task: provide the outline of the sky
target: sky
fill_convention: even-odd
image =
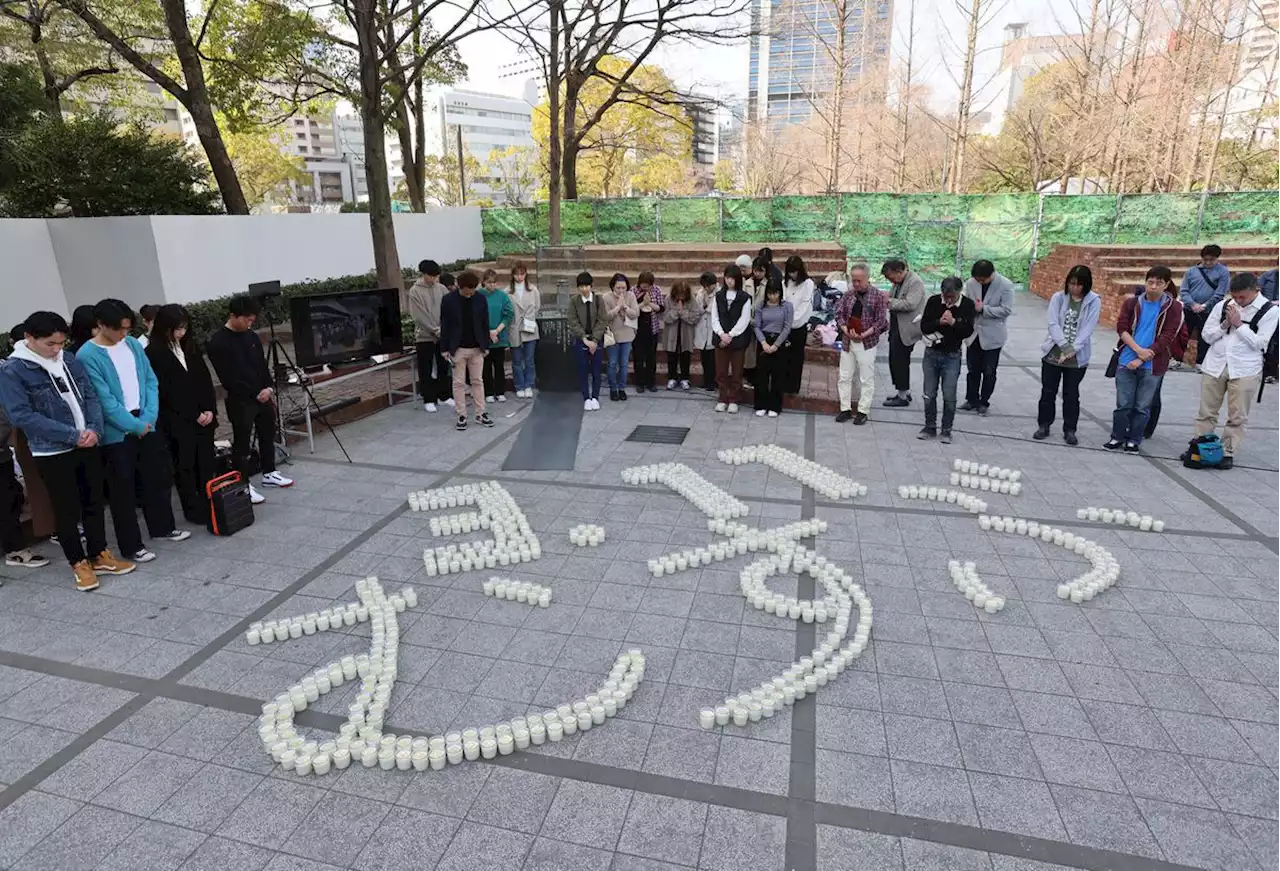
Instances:
[[[740,44],[728,46],[709,45],[699,48],[683,45],[663,46],[655,54],[655,62],[683,87],[705,93],[726,102],[747,97],[749,47],[745,38]],[[964,20],[951,0],[916,0],[916,23],[915,64],[920,70],[920,79],[931,88],[935,107],[942,110],[954,104],[958,89],[959,65],[956,46],[947,34],[964,32]],[[979,36],[980,55],[974,83],[987,84],[997,71],[1005,25],[1014,22],[1028,22],[1030,35],[1056,34],[1070,28],[1072,0],[993,0],[991,20]],[[502,67],[520,59],[506,38],[492,33],[480,33],[460,43],[461,55],[470,70],[464,87],[518,98],[529,75],[513,75]],[[894,43],[892,50],[896,58],[904,51],[908,4],[903,0],[894,0]]]

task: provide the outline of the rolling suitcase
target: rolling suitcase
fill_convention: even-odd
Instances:
[[[254,515],[248,482],[244,480],[238,471],[233,471],[208,481],[206,488],[206,492],[210,505],[210,517],[208,529],[212,534],[220,536],[230,536],[254,523]]]

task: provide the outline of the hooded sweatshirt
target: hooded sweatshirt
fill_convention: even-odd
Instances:
[[[16,342],[10,358],[35,363],[48,374],[57,391],[70,410],[75,427],[78,432],[86,430],[86,419],[82,404],[73,378],[64,363],[63,359],[65,352],[61,351],[51,360],[31,350],[24,339]],[[50,453],[32,450],[34,456],[46,455]]]
[[[408,292],[409,311],[415,325],[415,342],[438,342],[440,337],[440,316],[441,302],[449,290],[437,279],[433,285],[428,286],[420,277],[410,288]]]

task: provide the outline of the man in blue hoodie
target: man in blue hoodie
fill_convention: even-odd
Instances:
[[[117,542],[122,553],[136,563],[154,560],[156,555],[144,547],[138,521],[135,476],[140,476],[142,509],[151,538],[180,542],[190,537],[190,531],[176,529],[171,499],[172,482],[166,443],[155,427],[158,414],[158,382],[141,344],[129,335],[134,313],[120,300],[106,299],[94,306],[99,331],[77,351],[77,358],[83,363],[100,401],[105,424],[102,445],[108,480],[108,495]]]
[[[1225,297],[1230,283],[1230,271],[1221,261],[1222,248],[1214,243],[1202,247],[1200,263],[1188,269],[1183,278],[1178,299],[1184,304],[1184,317],[1190,336],[1197,339],[1196,364],[1198,368],[1202,364],[1209,349],[1209,343],[1201,340],[1200,335],[1207,318],[1215,305]]]

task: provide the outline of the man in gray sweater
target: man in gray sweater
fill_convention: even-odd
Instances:
[[[910,392],[910,370],[913,347],[922,337],[920,323],[926,301],[926,292],[922,279],[909,269],[902,259],[890,259],[882,265],[882,275],[893,285],[888,299],[889,317],[889,366],[892,384],[896,391],[882,403],[888,407],[906,407],[913,400]]]
[[[441,273],[441,267],[433,260],[422,260],[419,265],[420,278],[408,290],[408,307],[415,326],[415,338],[420,391],[426,412],[437,412],[439,402],[453,406],[450,366],[440,347],[440,314],[441,300],[449,291],[439,280]]]
[[[961,408],[967,411],[976,411],[983,416],[987,415],[997,376],[996,372],[1002,347],[1007,341],[1007,319],[1013,311],[1014,285],[1009,279],[996,271],[992,262],[984,259],[974,263],[971,270],[971,278],[965,282],[964,295],[974,302],[976,314],[974,336],[968,347],[966,355],[967,370],[966,401]]]

